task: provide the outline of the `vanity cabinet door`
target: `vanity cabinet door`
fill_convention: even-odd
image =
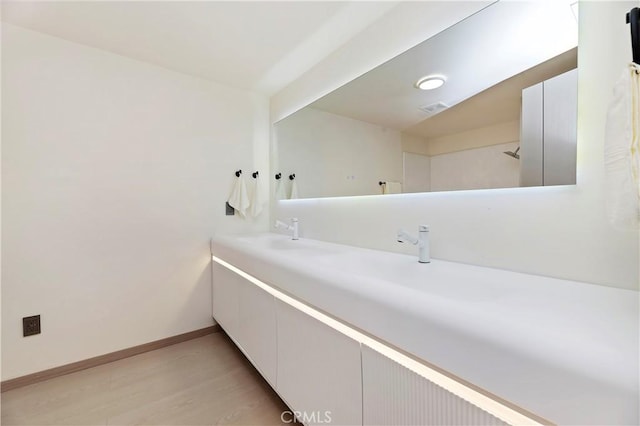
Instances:
[[[327,424],[350,425],[362,424],[362,397],[360,351],[360,344],[310,316],[276,299],[277,331],[278,335],[277,352],[277,391],[293,411],[301,412],[301,422],[307,425],[318,424]]]
[[[418,425],[422,426],[461,425],[506,425],[506,423],[400,364],[363,344],[362,349],[363,422],[364,425]]]
[[[219,264],[213,261],[212,298],[212,311],[214,319],[218,322],[228,335],[237,340],[238,336],[239,322],[239,286],[243,278]]]
[[[250,282],[242,279],[239,286],[239,321],[238,340],[241,344],[243,350],[252,363],[269,383],[275,388],[276,382],[276,325],[275,300],[273,296]]]
[[[228,269],[214,262],[213,267],[213,315],[226,332],[255,367],[271,385],[275,387],[276,373],[276,326],[274,297],[270,294]]]

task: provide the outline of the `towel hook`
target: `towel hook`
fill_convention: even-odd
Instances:
[[[275,176],[276,181],[277,180],[281,179],[281,175],[282,177],[281,173],[277,173]]]
[[[294,180],[296,176],[294,175],[296,174],[291,174],[290,176],[289,174],[289,179],[292,180]]]
[[[237,170],[235,173],[236,177],[240,177],[241,173],[242,175],[242,170],[240,169],[241,170]]]
[[[382,185],[386,185],[386,182],[380,181],[379,180],[379,185],[382,186]]]
[[[630,10],[626,15],[626,23],[630,25],[632,48],[633,62],[640,65],[640,8],[637,7]]]
[[[258,177],[259,176],[259,172],[258,171],[254,171],[256,172],[252,173],[252,176],[254,179]]]

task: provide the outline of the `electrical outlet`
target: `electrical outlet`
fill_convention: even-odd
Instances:
[[[230,206],[228,202],[226,202],[225,207],[226,210],[225,211],[227,216],[236,214],[235,213],[235,209],[231,206]]]
[[[23,337],[39,334],[41,333],[40,314],[35,316],[25,317],[23,319]]]

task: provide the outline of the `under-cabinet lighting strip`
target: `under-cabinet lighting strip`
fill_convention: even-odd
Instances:
[[[408,369],[507,423],[511,425],[543,425],[543,424],[451,378],[413,359],[391,347],[356,330],[280,291],[212,254],[212,260],[249,281],[283,302],[303,312],[339,332],[362,344],[364,344]]]

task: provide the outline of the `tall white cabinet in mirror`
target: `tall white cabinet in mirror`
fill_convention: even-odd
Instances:
[[[523,90],[522,95],[521,139],[520,144],[520,182],[522,186],[563,185],[576,183],[577,101],[577,70],[572,70]]]

